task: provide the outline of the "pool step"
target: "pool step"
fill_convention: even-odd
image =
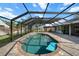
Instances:
[[[57,46],[57,43],[53,42],[50,42],[50,43],[46,49],[50,51],[55,51]]]

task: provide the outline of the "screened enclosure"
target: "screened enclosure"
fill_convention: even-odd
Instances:
[[[17,38],[18,38],[24,35],[25,34],[29,33],[30,32],[34,32],[32,31],[37,30],[38,32],[39,28],[41,32],[43,30],[44,32],[43,28],[46,24],[52,25],[52,27],[64,26],[66,24],[72,24],[73,21],[78,20],[79,11],[77,10],[79,10],[78,6],[79,8],[79,4],[78,3],[74,3],[66,5],[65,5],[62,3],[48,3],[44,4],[34,3],[9,3],[9,4],[7,3],[3,4],[5,3],[0,3],[0,7],[4,7],[2,8],[0,8],[1,12],[0,10],[0,20],[6,24],[7,24],[6,27],[5,27],[1,25],[0,24],[0,29],[2,32],[3,28],[5,33],[2,33],[5,35],[0,35],[0,37],[2,37],[2,38],[0,39],[0,44],[5,45],[1,43],[5,43],[5,42],[7,43],[16,39]],[[62,31],[65,33],[66,33],[68,32],[67,25],[64,27],[62,27]],[[78,34],[79,32],[79,27],[77,30]],[[3,37],[7,37],[5,38],[4,39]],[[77,9],[75,9],[76,7]],[[42,25],[43,27],[41,27]],[[32,29],[33,28],[35,29]],[[67,29],[64,29],[65,28]],[[3,38],[3,39],[2,41],[2,39]],[[8,40],[5,40],[6,39]]]

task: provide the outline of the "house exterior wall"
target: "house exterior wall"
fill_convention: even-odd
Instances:
[[[74,24],[62,25],[62,29],[61,29],[64,35],[65,34],[77,36],[79,36],[79,23],[74,23]],[[69,26],[69,25],[71,25],[71,30]]]
[[[0,35],[4,35],[9,34],[9,29],[4,26],[5,25],[0,25]]]
[[[43,24],[34,24],[32,27],[32,31],[36,31],[36,32],[40,31],[44,31],[44,26],[41,25]]]

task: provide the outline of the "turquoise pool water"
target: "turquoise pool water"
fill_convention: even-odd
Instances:
[[[57,41],[49,36],[44,34],[39,34],[41,33],[33,35],[32,35],[27,38],[26,39],[22,45],[22,49],[26,52],[33,54],[45,54],[53,52],[56,50],[58,41]],[[53,50],[52,51],[52,49],[53,49]]]

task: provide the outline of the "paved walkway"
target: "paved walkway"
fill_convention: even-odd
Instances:
[[[79,37],[66,35],[60,34],[55,34],[61,37],[61,43],[60,41],[61,47],[61,48],[65,50],[67,53],[75,56],[79,56]],[[62,55],[66,55],[63,51],[62,49]]]
[[[61,56],[71,56],[69,55],[73,56],[71,55],[78,56],[79,56],[79,37],[71,36],[61,34],[57,34],[49,33],[45,32],[48,34],[50,34],[50,35],[55,37],[58,38],[59,42],[60,40],[60,45],[62,45],[58,47],[62,50],[60,52]],[[11,49],[9,48],[13,48],[12,47],[16,42],[16,41],[21,40],[25,37],[28,35],[26,35],[22,37],[13,42],[10,43],[0,48],[0,55],[4,55]],[[8,55],[17,56],[18,56],[15,51],[16,49],[15,50],[14,48],[10,51]],[[32,34],[32,33],[31,32],[31,34]]]

